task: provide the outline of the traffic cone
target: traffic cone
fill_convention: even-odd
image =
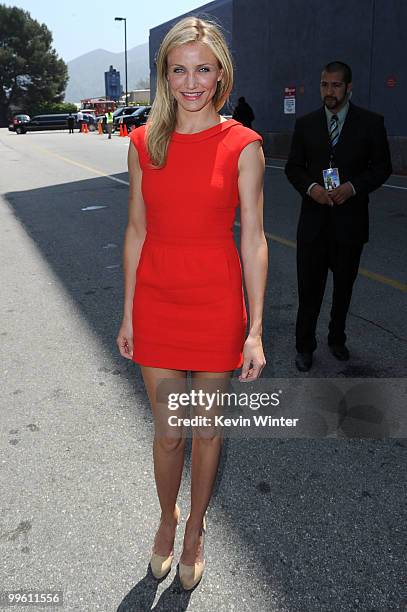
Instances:
[[[123,135],[123,125],[121,122],[120,126],[119,137],[123,137],[124,133]]]
[[[127,126],[128,125],[124,124],[123,131],[123,136],[126,137],[128,136],[128,133]]]
[[[103,134],[103,130],[101,122],[98,122],[98,133],[99,135]]]
[[[88,124],[86,122],[84,125],[85,129],[85,133],[88,134],[89,130],[88,128]]]
[[[82,123],[81,126],[81,133],[85,133],[85,123]]]

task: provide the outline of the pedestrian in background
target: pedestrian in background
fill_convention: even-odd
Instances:
[[[245,97],[241,96],[243,97],[239,97],[238,102],[233,112],[233,119],[242,123],[245,127],[251,128],[255,117],[254,113],[250,105],[246,102]]]
[[[349,359],[345,330],[346,320],[364,243],[368,242],[369,230],[368,207],[370,193],[380,187],[390,177],[392,166],[383,116],[356,106],[349,101],[352,89],[352,70],[346,63],[335,61],[325,66],[321,74],[320,90],[323,106],[318,110],[300,118],[296,122],[289,156],[285,169],[288,179],[303,198],[297,233],[297,270],[299,302],[296,325],[296,366],[299,371],[308,371],[311,367],[316,346],[316,326],[324,294],[328,269],[333,273],[333,291],[328,338],[329,349],[335,358],[342,361]]]
[[[170,571],[173,555],[174,538],[180,515],[177,499],[183,470],[185,442],[182,424],[169,424],[168,402],[162,396],[162,381],[176,393],[187,391],[187,372],[191,371],[191,384],[195,392],[227,391],[234,370],[243,366],[240,380],[247,382],[257,379],[265,364],[262,342],[262,314],[267,268],[267,245],[262,225],[264,161],[261,136],[232,119],[227,120],[218,114],[233,88],[233,62],[223,35],[215,24],[189,16],[177,23],[165,36],[157,56],[157,91],[147,125],[131,131],[128,162],[130,182],[129,217],[124,246],[125,291],[123,320],[117,340],[121,355],[139,364],[152,407],[155,429],[153,452],[156,484],[161,510],[161,519],[154,542],[150,564],[155,578],[162,578]],[[180,581],[185,589],[192,589],[202,577],[205,563],[203,550],[207,508],[212,495],[222,444],[221,431],[210,425],[193,428],[191,479],[191,508],[187,519],[179,570]],[[241,210],[241,251],[250,312],[249,334],[246,338],[246,314],[239,257],[233,237],[233,223],[238,202]],[[213,409],[201,404],[193,411],[200,417],[213,417],[218,407]]]
[[[69,132],[69,134],[74,133],[74,125],[75,121],[74,117],[71,112],[70,112],[68,116],[67,121]]]
[[[79,129],[79,132],[83,131],[82,130],[82,126],[84,121],[84,117],[82,112],[80,109],[77,114],[77,121]]]
[[[106,127],[108,135],[108,139],[111,139],[113,124],[113,114],[111,111],[107,111],[105,115],[106,119]]]

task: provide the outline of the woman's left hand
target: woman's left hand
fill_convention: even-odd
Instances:
[[[251,336],[249,335],[244,345],[243,353],[244,361],[241,374],[238,379],[242,382],[250,382],[258,378],[266,364],[261,337],[259,336]]]

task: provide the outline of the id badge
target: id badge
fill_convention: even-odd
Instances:
[[[329,191],[337,188],[340,184],[339,173],[338,168],[329,168],[324,170],[323,171],[323,177],[325,189]]]

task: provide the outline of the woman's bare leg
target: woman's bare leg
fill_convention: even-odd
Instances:
[[[202,522],[211,497],[219,463],[220,454],[223,440],[222,431],[218,428],[193,428],[191,484],[191,508],[185,531],[183,552],[181,558],[183,564],[192,566],[195,562],[197,551],[199,547]],[[215,391],[228,392],[232,371],[211,373],[207,372],[192,372],[192,388],[213,394]],[[214,414],[222,414],[222,406],[217,406],[206,412],[205,407],[194,408],[194,414],[205,416],[214,416]]]
[[[169,413],[167,397],[168,392],[186,392],[186,371],[141,366],[142,375],[153,412],[155,427],[155,433],[153,447],[154,470],[156,486],[161,509],[161,518],[154,544],[154,553],[165,556],[169,554],[172,548],[176,529],[176,503],[182,475],[184,460],[185,439],[182,435],[182,428],[170,427],[167,420]]]

